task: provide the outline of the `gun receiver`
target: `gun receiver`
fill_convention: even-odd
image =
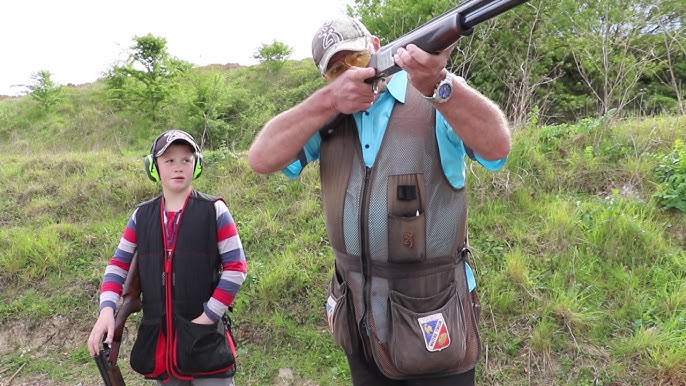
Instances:
[[[423,25],[382,47],[373,55],[368,66],[376,69],[376,76],[365,81],[369,83],[373,83],[400,70],[393,58],[399,48],[404,48],[409,44],[414,44],[426,52],[437,54],[451,46],[463,36],[470,35],[473,31],[473,27],[496,16],[501,14],[529,0],[470,0],[446,12]]]
[[[126,386],[117,363],[120,346],[127,318],[131,314],[140,311],[142,308],[140,279],[138,274],[137,257],[137,253],[133,258],[123,287],[121,299],[121,305],[118,309],[115,315],[115,326],[112,343],[109,346],[105,344],[99,355],[94,358],[104,382],[105,386]]]
[[[107,344],[103,344],[103,347],[98,355],[94,357],[96,364],[103,380],[105,386],[126,386],[119,368],[116,364],[112,364],[109,359],[111,348]]]

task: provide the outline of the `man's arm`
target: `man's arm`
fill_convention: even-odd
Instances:
[[[508,122],[503,112],[496,104],[473,88],[463,82],[453,79],[453,94],[449,100],[441,104],[436,104],[437,108],[446,119],[453,129],[464,142],[469,147],[486,160],[496,160],[504,158],[509,154],[511,147],[511,134]]]
[[[511,134],[508,122],[502,110],[492,101],[468,85],[453,79],[453,94],[447,102],[434,104],[465,144],[486,160],[497,160],[507,156],[511,148]],[[395,59],[399,66],[407,71],[411,83],[418,91],[427,96],[433,94],[434,89],[447,72],[445,66],[452,50],[451,48],[437,55],[429,54],[412,44],[398,50]]]
[[[305,100],[292,108],[281,113],[267,122],[252,144],[248,154],[248,162],[254,171],[261,174],[268,174],[281,170],[295,160],[299,151],[316,132],[323,127],[339,113],[348,114],[367,109],[376,98],[370,85],[363,80],[374,76],[374,68],[351,68],[333,82],[320,89]]]

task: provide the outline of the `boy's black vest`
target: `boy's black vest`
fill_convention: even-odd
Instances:
[[[469,292],[465,270],[468,252],[466,244],[467,211],[466,188],[454,189],[444,174],[440,159],[435,127],[435,109],[413,88],[408,86],[406,104],[396,103],[373,168],[365,166],[355,122],[351,115],[322,136],[320,173],[328,236],[335,254],[336,271],[329,290],[330,321],[335,339],[348,355],[359,350],[376,363],[387,377],[395,379],[425,378],[463,373],[476,365],[481,349],[475,309],[478,305],[477,294]]]
[[[211,297],[220,277],[221,263],[217,243],[217,225],[214,203],[221,198],[207,195],[193,190],[181,214],[173,240],[173,248],[166,249],[163,235],[165,231],[161,196],[139,205],[136,217],[137,250],[143,305],[143,316],[131,356],[131,367],[148,378],[162,379],[171,374],[182,379],[211,376],[220,377],[231,375],[234,358],[232,353],[227,353],[228,348],[222,323],[205,326],[189,323],[204,312],[203,304]],[[196,349],[191,346],[203,339],[216,346],[203,363],[197,363],[198,354],[186,355]]]
[[[140,205],[138,209],[136,226],[137,234],[137,249],[143,299],[143,320],[159,320],[165,313],[165,294],[166,286],[164,272],[165,264],[173,264],[173,289],[172,300],[174,313],[187,319],[193,319],[203,313],[203,303],[208,300],[217,284],[220,264],[217,243],[216,214],[213,202],[219,199],[193,190],[179,221],[175,244],[173,259],[167,259],[163,237],[164,225],[161,210],[162,197],[151,200]]]

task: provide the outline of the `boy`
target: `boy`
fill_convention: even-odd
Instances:
[[[192,189],[191,182],[202,173],[202,157],[198,146],[192,136],[182,130],[168,130],[156,138],[145,161],[147,176],[162,185],[162,195],[138,205],[131,216],[118,246],[105,271],[100,297],[100,313],[88,340],[88,348],[91,355],[99,355],[101,342],[111,343],[115,324],[114,313],[133,257],[136,253],[143,299],[143,315],[132,351],[130,360],[132,368],[149,379],[156,379],[159,384],[171,385],[218,386],[233,386],[234,353],[222,323],[222,318],[245,280],[247,269],[244,251],[232,216],[222,198],[210,196]]]

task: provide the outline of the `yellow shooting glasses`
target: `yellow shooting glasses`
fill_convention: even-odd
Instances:
[[[333,81],[351,67],[366,67],[369,63],[371,59],[371,52],[368,50],[359,51],[353,52],[347,55],[341,60],[335,63],[325,72],[324,76],[327,81]]]

